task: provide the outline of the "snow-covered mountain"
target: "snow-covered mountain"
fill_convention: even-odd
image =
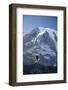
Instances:
[[[31,59],[33,58],[32,54],[32,50],[37,47],[36,51],[35,49],[35,54],[36,52],[39,56],[40,60],[39,64],[41,65],[50,66],[56,66],[57,60],[57,34],[56,30],[55,30],[48,28],[38,27],[34,29],[28,34],[24,35],[24,42],[23,40],[24,44],[23,48],[24,50],[23,61],[24,65],[30,65],[34,64],[33,60]]]

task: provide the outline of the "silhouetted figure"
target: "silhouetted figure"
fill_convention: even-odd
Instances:
[[[38,60],[38,56],[36,56],[37,61]]]

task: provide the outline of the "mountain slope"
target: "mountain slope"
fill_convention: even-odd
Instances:
[[[40,65],[49,66],[56,66],[57,62],[57,34],[56,30],[55,30],[48,28],[38,27],[34,29],[28,34],[24,35],[24,42],[23,40],[24,44],[24,47],[23,45],[24,48],[23,47],[24,50],[23,61],[24,65],[30,65],[34,64],[32,53],[32,52],[38,54],[40,60],[39,63]],[[36,48],[35,50],[34,52],[34,48]]]

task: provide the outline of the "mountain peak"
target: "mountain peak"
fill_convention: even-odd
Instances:
[[[42,27],[37,27],[33,29],[32,32],[36,32],[35,31],[39,33],[46,31],[51,31],[56,33],[56,30],[54,29]]]

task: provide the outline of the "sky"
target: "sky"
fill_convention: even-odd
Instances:
[[[24,28],[24,34],[26,34],[30,32],[31,32],[31,30],[38,27],[51,28],[57,30],[57,17],[55,16],[43,16],[29,15],[25,15],[23,16],[23,20],[24,26],[23,24]]]

